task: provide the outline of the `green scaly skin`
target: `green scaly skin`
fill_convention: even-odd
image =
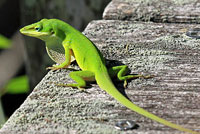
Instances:
[[[126,65],[114,67],[108,70],[105,65],[105,61],[102,55],[95,45],[86,37],[80,32],[72,27],[68,24],[60,20],[56,19],[43,19],[36,23],[24,27],[19,31],[25,35],[38,38],[44,41],[46,44],[47,51],[52,60],[53,60],[60,65],[54,65],[48,68],[54,70],[65,68],[69,66],[72,60],[73,56],[82,71],[74,71],[69,74],[71,78],[77,82],[72,84],[59,84],[62,86],[68,86],[73,87],[82,88],[86,86],[86,81],[92,81],[96,80],[98,85],[113,97],[128,108],[146,117],[161,123],[172,128],[185,132],[195,134],[200,133],[189,129],[184,128],[176,124],[174,124],[155,115],[141,108],[133,103],[121,94],[112,83],[111,79],[109,74],[117,75],[118,79],[126,82],[126,80],[131,79],[137,77],[143,77],[139,75],[135,76],[136,75],[129,75],[125,76],[127,69]]]

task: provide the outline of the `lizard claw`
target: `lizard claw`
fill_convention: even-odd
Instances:
[[[79,86],[73,86],[73,84],[65,84],[59,83],[55,83],[56,86],[63,87],[75,87],[79,89],[80,91],[85,92],[85,88],[83,88]]]
[[[127,80],[124,80],[124,82],[123,87],[126,88],[127,88]]]
[[[147,75],[142,77],[145,79],[147,79],[155,77],[155,75]]]
[[[53,71],[61,69],[61,68],[54,66],[50,67],[47,67],[46,70],[53,70]]]

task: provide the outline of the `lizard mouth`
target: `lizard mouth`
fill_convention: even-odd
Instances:
[[[37,37],[46,36],[50,34],[47,32],[39,32],[34,30],[36,29],[32,28],[27,29],[25,26],[24,28],[21,28],[20,31],[21,33],[28,36]]]

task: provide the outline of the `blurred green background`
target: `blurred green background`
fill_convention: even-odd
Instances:
[[[1,17],[0,26],[0,128],[5,122],[12,114],[23,102],[27,96],[44,76],[47,72],[45,67],[51,66],[53,63],[47,55],[44,44],[42,41],[32,38],[23,36],[18,32],[20,28],[31,23],[38,21],[43,18],[57,18],[67,22],[78,30],[83,31],[84,29],[90,21],[102,18],[102,14],[106,6],[111,0],[57,0],[59,1],[51,0],[0,0],[0,19]]]

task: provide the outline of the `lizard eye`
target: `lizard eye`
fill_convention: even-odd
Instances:
[[[41,27],[36,27],[35,30],[39,32],[41,29]]]
[[[50,30],[51,34],[54,34],[55,33],[53,29]]]

